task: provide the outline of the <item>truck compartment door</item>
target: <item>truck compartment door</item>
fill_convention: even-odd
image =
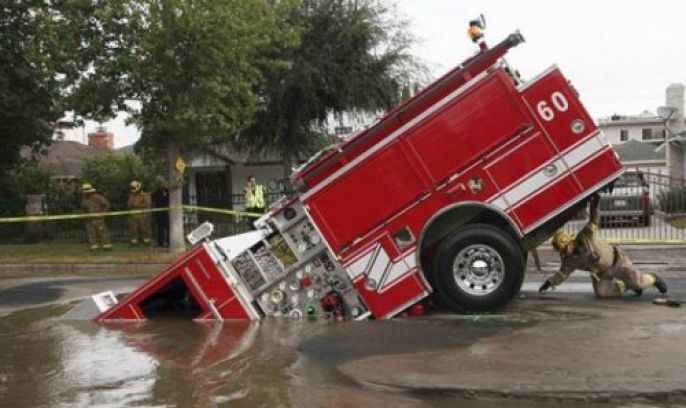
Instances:
[[[311,215],[329,243],[335,250],[339,250],[354,239],[363,235],[418,199],[425,191],[424,184],[405,155],[398,143],[394,142],[356,166],[304,201],[309,206]]]
[[[431,176],[434,183],[438,184],[461,169],[466,167],[529,126],[524,107],[517,103],[516,95],[512,93],[508,78],[501,71],[497,71],[481,83],[477,84],[464,96],[448,104],[431,118],[418,126],[408,137],[408,141]]]

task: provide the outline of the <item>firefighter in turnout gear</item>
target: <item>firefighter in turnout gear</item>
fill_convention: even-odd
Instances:
[[[108,230],[106,223],[101,216],[96,218],[88,218],[86,221],[86,229],[88,242],[91,250],[95,250],[102,248],[109,251],[112,247]],[[106,212],[110,210],[110,203],[101,195],[97,193],[95,188],[89,183],[84,183],[81,188],[82,198],[80,208],[87,213],[95,213]]]
[[[151,244],[151,236],[150,213],[143,213],[139,214],[131,214],[129,221],[130,244],[135,247],[141,241],[145,244]],[[131,193],[128,200],[128,208],[132,210],[147,210],[151,208],[151,200],[150,195],[142,190],[142,184],[137,181],[130,182]]]
[[[654,287],[662,294],[667,293],[667,285],[660,277],[652,273],[642,273],[637,270],[625,252],[620,248],[609,244],[597,236],[599,225],[598,202],[600,197],[596,194],[590,198],[590,219],[588,223],[575,237],[561,230],[556,231],[553,237],[552,245],[560,254],[562,262],[560,269],[557,273],[547,279],[538,291],[543,292],[564,282],[574,270],[583,270],[591,273],[593,288],[597,297],[614,297],[621,296],[629,289],[639,295],[647,288]]]

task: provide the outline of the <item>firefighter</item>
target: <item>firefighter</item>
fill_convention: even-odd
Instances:
[[[483,32],[485,28],[485,21],[482,15],[479,19],[471,20],[469,23],[469,28],[467,32],[468,35],[471,40],[480,47],[480,51],[483,52],[488,50],[488,47],[485,41],[484,33]]]
[[[264,189],[262,185],[256,183],[256,178],[250,174],[247,178],[247,184],[244,189],[245,203],[245,211],[247,212],[264,214],[265,206]],[[247,219],[250,229],[255,229],[252,217]]]
[[[96,250],[102,247],[104,250],[111,250],[112,247],[108,230],[106,223],[101,216],[96,218],[88,218],[86,224],[87,239],[91,250]],[[89,183],[84,183],[81,188],[82,198],[80,208],[87,213],[95,213],[106,212],[110,210],[110,203],[101,195],[97,193],[95,188]]]
[[[654,287],[662,294],[667,293],[667,285],[659,276],[653,273],[642,273],[637,270],[625,252],[620,248],[611,245],[598,237],[599,222],[598,205],[599,197],[597,193],[590,198],[590,219],[588,223],[575,237],[561,230],[555,232],[552,242],[553,248],[560,253],[562,263],[559,271],[547,279],[539,289],[541,293],[564,282],[573,271],[578,269],[590,272],[594,291],[597,297],[614,297],[621,296],[629,289],[640,296],[645,288]]]
[[[143,243],[147,245],[151,244],[150,213],[131,214],[129,221],[130,243],[133,246],[137,246],[140,238]],[[131,193],[128,200],[128,208],[132,210],[147,210],[151,208],[151,199],[148,193],[144,192],[142,188],[142,184],[135,180],[130,183]]]

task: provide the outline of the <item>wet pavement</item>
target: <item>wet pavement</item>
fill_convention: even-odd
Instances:
[[[605,301],[593,300],[587,277],[577,277],[554,293],[539,296],[536,291],[541,276],[527,278],[522,295],[498,315],[459,316],[440,313],[421,318],[334,324],[307,320],[270,319],[257,323],[202,324],[175,320],[159,320],[141,324],[95,325],[87,321],[61,319],[77,303],[74,299],[106,289],[136,286],[136,279],[65,279],[0,281],[0,344],[0,407],[64,406],[194,406],[268,407],[439,406],[497,406],[508,407],[577,406],[582,401],[589,406],[678,406],[685,403],[686,375],[686,321],[683,309],[672,309],[651,305],[652,292],[641,298]],[[686,295],[686,274],[674,273],[667,277],[674,295]]]

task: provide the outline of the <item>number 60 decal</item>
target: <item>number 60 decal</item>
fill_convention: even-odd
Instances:
[[[563,112],[567,111],[569,107],[569,103],[565,96],[559,91],[555,91],[550,95],[550,100],[552,107],[549,105],[548,101],[544,100],[539,101],[536,105],[537,110],[539,115],[544,121],[548,122],[552,121],[555,117],[555,109],[559,112]]]

